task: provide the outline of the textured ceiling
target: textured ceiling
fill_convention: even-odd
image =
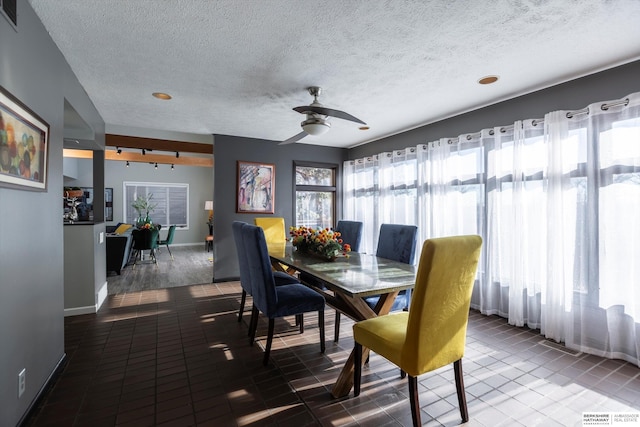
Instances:
[[[504,0],[488,1],[334,0],[312,1],[282,0],[109,0],[29,0],[108,126],[112,125],[207,134],[225,134],[281,141],[299,133],[303,116],[291,109],[313,101],[305,88],[314,84],[325,89],[320,100],[327,107],[343,110],[367,122],[371,130],[361,131],[355,123],[333,119],[332,128],[326,135],[301,139],[300,143],[350,147],[618,65],[640,59],[640,0]],[[489,73],[501,76],[494,85],[482,86],[476,81]],[[169,102],[152,98],[151,92],[167,92],[174,97]]]

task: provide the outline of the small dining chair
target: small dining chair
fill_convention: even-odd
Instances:
[[[408,264],[413,264],[415,260],[415,254],[417,238],[417,227],[413,225],[387,224],[382,224],[380,228],[376,256]],[[399,292],[394,301],[390,311],[405,310],[409,307],[411,295],[411,290],[407,289]],[[364,298],[364,300],[373,310],[380,298],[380,295],[373,295]],[[334,336],[334,341],[338,343],[339,335],[340,313],[336,311],[336,318]]]
[[[172,260],[174,259],[173,255],[172,254],[169,245],[171,245],[173,241],[176,225],[170,225],[170,226],[168,230],[167,236],[165,240],[158,240],[158,246],[166,246]]]
[[[268,364],[274,331],[275,319],[283,316],[296,315],[308,312],[317,311],[320,336],[320,343],[321,353],[325,352],[325,339],[324,318],[325,300],[323,296],[300,283],[276,286],[272,270],[263,228],[246,224],[242,228],[242,235],[248,263],[248,268],[253,299],[252,318],[250,329],[250,343],[253,344],[257,328],[259,312],[263,313],[268,319],[268,331],[263,362],[264,366]]]
[[[377,257],[384,258],[407,264],[414,264],[417,241],[417,226],[413,225],[387,224],[382,224],[380,228],[376,254]],[[409,308],[411,296],[411,289],[400,292],[394,301],[391,311],[404,310]],[[372,308],[378,303],[379,296],[376,295],[365,298],[365,302]]]
[[[467,235],[432,239],[426,240],[423,245],[410,309],[358,322],[353,325],[354,349],[354,396],[359,396],[361,389],[361,370],[363,357],[371,351],[385,358],[400,368],[402,378],[408,374],[409,395],[413,425],[420,426],[421,422],[417,376],[453,363],[458,402],[463,423],[469,419],[465,395],[461,361],[464,354],[470,302],[482,245],[481,236]]]
[[[134,269],[138,259],[142,260],[144,250],[150,250],[150,257],[154,264],[157,264],[156,253],[159,230],[157,227],[152,227],[148,229],[136,229],[132,230],[134,257]]]
[[[363,227],[363,223],[359,221],[343,220],[339,220],[336,225],[335,230],[336,231],[340,232],[343,242],[349,244],[352,252],[359,252],[361,244],[362,239]]]
[[[349,244],[352,252],[359,252],[362,239],[363,227],[363,223],[359,221],[339,220],[334,230],[340,232],[343,243]],[[334,342],[339,342],[339,332],[341,320],[341,313],[337,310],[335,311],[334,332]]]
[[[264,231],[265,238],[267,243],[278,242],[278,243],[286,241],[285,221],[283,217],[257,217],[253,219],[255,225],[261,227]]]
[[[242,234],[242,229],[243,225],[247,225],[245,222],[237,221],[232,222],[232,230],[236,247],[240,277],[240,282],[242,289],[241,301],[238,316],[238,322],[241,322],[246,302],[246,295],[252,295],[248,262]],[[278,286],[287,284],[300,283],[295,277],[283,272],[273,272],[275,283]]]

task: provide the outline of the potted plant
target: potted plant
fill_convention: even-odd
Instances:
[[[138,215],[137,223],[136,223],[139,228],[144,228],[145,225],[153,223],[151,219],[150,219],[149,215],[155,208],[158,204],[152,202],[153,192],[147,196],[138,196],[131,206],[135,209]]]

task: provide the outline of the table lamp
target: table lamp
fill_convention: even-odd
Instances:
[[[213,201],[205,201],[205,210],[207,210],[209,211],[209,215],[208,222],[210,223],[212,222],[213,214]]]

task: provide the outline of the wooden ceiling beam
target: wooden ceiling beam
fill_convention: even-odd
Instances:
[[[213,167],[213,157],[207,157],[181,156],[178,158],[171,155],[152,154],[148,153],[145,156],[140,153],[126,152],[124,151],[120,154],[112,150],[105,150],[105,159],[115,161],[126,161],[142,163],[151,163],[168,164],[205,167]]]
[[[208,144],[187,142],[159,139],[139,137],[119,135],[109,134],[105,134],[105,145],[112,147],[128,148],[152,150],[172,152],[208,154],[213,154],[213,146]]]
[[[140,163],[152,163],[182,165],[188,166],[213,167],[213,157],[180,156],[178,159],[173,155],[149,154],[143,155],[139,153],[124,151],[119,155],[116,150],[105,150],[105,159],[115,161],[126,161]],[[93,151],[89,150],[64,149],[64,157],[79,158],[89,159],[93,158]]]

